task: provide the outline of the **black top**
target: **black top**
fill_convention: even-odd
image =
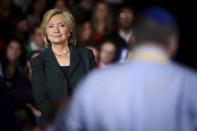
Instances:
[[[63,73],[68,84],[67,87],[67,92],[69,97],[72,95],[73,91],[73,90],[70,84],[69,79],[69,67],[71,66],[60,66],[61,69]]]
[[[60,66],[60,67],[62,70],[65,76],[69,76],[69,66]]]

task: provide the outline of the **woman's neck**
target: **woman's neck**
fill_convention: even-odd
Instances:
[[[53,52],[57,54],[61,54],[60,55],[65,53],[69,51],[69,48],[67,43],[63,44],[53,44],[52,47]]]

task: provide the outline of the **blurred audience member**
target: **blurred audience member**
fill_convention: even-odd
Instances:
[[[71,10],[76,20],[77,24],[80,23],[81,23],[85,20],[89,20],[90,18],[93,7],[94,1],[92,0],[79,0],[78,4],[74,5],[71,5]]]
[[[26,49],[28,53],[33,51],[40,50],[38,51],[43,51],[45,47],[44,41],[43,40],[41,31],[39,23],[38,25],[34,25],[36,26],[34,27],[32,32],[31,33],[30,39],[28,45],[27,43]]]
[[[131,8],[127,7],[123,7],[120,11],[119,13],[118,20],[119,25],[118,32],[117,32],[120,37],[127,43],[128,43],[129,39],[132,35],[133,33],[132,28],[133,16],[134,18],[133,10]],[[123,46],[127,46],[127,44],[125,45],[121,45]]]
[[[99,68],[107,67],[106,66],[115,62],[117,58],[117,47],[116,45],[113,41],[107,40],[101,43],[103,44],[100,45],[99,54],[98,59],[99,57],[97,65]]]
[[[91,20],[91,23],[93,31],[93,43],[96,44],[100,44],[101,40],[102,41],[106,34],[107,34],[111,32],[112,20],[111,12],[110,11],[109,6],[106,2],[102,1],[101,1],[97,3],[93,12]]]
[[[90,45],[92,45],[93,44],[92,39],[92,33],[93,33],[90,22],[88,21],[84,21],[83,23],[79,24],[79,29],[78,27],[79,31],[78,29],[79,44],[85,47],[85,46]]]
[[[15,30],[14,34],[14,38],[15,37],[20,40],[22,45],[24,45],[26,42],[27,44],[27,42],[29,38],[29,32],[30,32],[28,23],[26,17],[27,16],[20,16],[20,17],[17,21]]]
[[[0,130],[3,131],[22,131],[22,130],[19,123],[16,118],[11,107],[11,105],[9,99],[7,90],[4,82],[2,78],[0,76],[0,106],[1,104],[0,113]]]
[[[46,0],[35,0],[32,5],[28,11],[27,20],[31,30],[35,25],[35,24],[40,23],[41,23],[42,16],[44,13],[46,9]]]
[[[56,0],[54,6],[54,8],[64,11],[64,10],[68,10],[68,6],[65,0]]]
[[[4,42],[8,42],[10,40],[10,36],[13,34],[13,30],[15,27],[16,21],[18,18],[18,17],[22,15],[22,13],[21,9],[17,6],[13,4],[13,0],[0,0],[0,29],[1,29],[0,33],[0,37]]]
[[[19,8],[20,6],[20,10],[21,9],[23,13],[26,13],[31,4],[32,4],[33,0],[13,0],[14,4],[18,6]]]
[[[12,97],[13,95],[15,105],[21,104],[26,105],[24,104],[28,104],[35,107],[35,104],[33,96],[32,85],[31,79],[32,73],[30,63],[31,59],[32,59],[37,56],[41,54],[41,52],[39,51],[32,51],[29,55],[26,63],[27,65],[26,71],[18,78],[16,80],[14,84],[14,89],[12,91]],[[36,116],[39,117],[41,116]]]
[[[127,53],[127,51],[129,44],[128,46],[129,39],[133,37],[132,25],[134,17],[134,11],[129,7],[125,6],[121,8],[118,14],[117,21],[119,26],[118,27],[117,31],[107,36],[109,37],[115,41],[118,45],[119,49],[118,54],[119,52],[119,57],[120,61],[124,61],[126,59],[128,51]]]
[[[6,48],[6,53],[5,51],[4,58],[2,60],[2,64],[3,74],[6,84],[6,85],[8,89],[12,89],[13,85],[13,84],[18,77],[22,74],[23,70],[22,59],[21,61],[22,57],[21,55],[22,53],[22,47],[21,43],[17,40],[13,39],[14,40],[11,40],[8,44]]]

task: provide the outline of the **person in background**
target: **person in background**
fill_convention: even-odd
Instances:
[[[14,0],[1,0],[0,3],[0,30],[1,28],[0,35],[0,39],[4,41],[6,44],[9,41],[13,34],[13,30],[16,26],[15,24],[17,21],[19,17],[23,15],[22,11],[18,6],[14,4]]]
[[[25,72],[18,78],[16,80],[14,84],[14,90],[13,88],[12,92],[14,99],[15,107],[17,107],[21,105],[24,106],[26,106],[31,109],[32,113],[34,114],[34,118],[35,118],[37,124],[41,124],[42,122],[41,117],[41,113],[37,108],[35,104],[34,97],[33,99],[32,82],[32,70],[30,64],[31,60],[36,57],[42,53],[41,51],[33,51],[28,55],[26,63],[27,66]]]
[[[42,16],[46,10],[48,2],[47,4],[46,1],[47,0],[34,0],[34,1],[30,8],[28,9],[27,14],[27,19],[30,30],[32,30],[34,26],[38,23],[41,23]]]
[[[84,46],[93,45],[92,37],[93,31],[91,25],[91,23],[90,22],[86,20],[87,21],[85,21],[82,23],[78,25],[78,31],[79,43],[80,45],[86,47]]]
[[[54,6],[54,8],[56,8],[63,11],[66,10],[68,10],[68,6],[65,0],[56,0]]]
[[[91,14],[93,8],[94,2],[93,0],[79,0],[77,4],[73,3],[71,6],[71,11],[76,19],[77,25],[81,23],[86,20],[90,20]]]
[[[118,49],[119,58],[119,62],[122,63],[126,60],[128,54],[129,46],[129,40],[134,37],[133,36],[132,26],[134,18],[134,10],[131,8],[127,6],[123,6],[120,10],[117,17],[118,29],[117,27],[116,31],[106,36],[106,37],[111,39],[117,43]]]
[[[13,111],[12,108],[9,97],[8,96],[8,92],[6,88],[5,84],[1,76],[0,77],[0,106],[1,104],[0,113],[0,130],[5,131],[13,131],[11,130],[18,131],[22,131],[22,129],[19,123],[16,118],[16,116],[15,116]]]
[[[133,27],[133,30],[136,41],[135,42],[136,46],[133,51],[133,57],[130,63],[123,64],[119,64],[106,69],[93,72],[80,84],[78,89],[75,93],[69,109],[67,109],[57,125],[59,124],[59,131],[65,130],[72,131],[79,131],[83,130],[88,131],[164,131],[197,131],[197,98],[196,94],[197,90],[197,72],[180,65],[172,61],[171,58],[175,55],[178,44],[178,28],[175,20],[171,13],[164,9],[159,7],[151,7],[144,11],[136,20]]]
[[[24,44],[28,42],[30,33],[29,27],[27,19],[25,15],[21,16],[20,16],[16,23],[16,27],[13,29],[15,29],[13,33],[13,37],[14,37],[21,41],[21,43],[24,47]]]
[[[13,88],[13,86],[16,79],[22,74],[24,70],[23,69],[22,55],[23,50],[22,49],[22,45],[19,40],[13,39],[11,39],[6,48],[4,56],[2,60],[2,69],[5,82],[8,89],[10,92]],[[12,102],[12,99],[11,100]]]
[[[23,13],[25,14],[30,6],[32,4],[33,0],[13,0],[13,3],[20,8]]]
[[[103,68],[109,65],[110,64],[114,63],[117,59],[117,47],[115,43],[113,41],[109,40],[106,40],[102,42],[99,49],[98,60],[97,67],[99,68]]]
[[[44,14],[43,19],[41,26],[42,35],[47,48],[42,54],[32,60],[31,66],[32,68],[32,80],[33,92],[35,101],[38,108],[41,112],[43,117],[46,122],[50,122],[52,114],[54,113],[53,110],[61,101],[65,99],[68,101],[72,95],[77,83],[91,70],[95,67],[94,55],[91,50],[78,46],[77,46],[75,33],[75,24],[74,19],[72,15],[69,11],[64,11],[56,9],[51,9]]]
[[[92,36],[93,42],[93,44],[97,45],[101,43],[100,42],[104,39],[107,34],[111,32],[112,20],[112,18],[109,6],[106,2],[102,1],[98,2],[95,6],[95,10],[94,8],[91,18],[92,16],[91,20],[91,24],[93,32]]]
[[[26,47],[27,52],[29,53],[33,51],[38,51],[36,50],[43,51],[45,47],[45,46],[44,42],[42,38],[42,35],[39,23],[38,25],[35,25],[31,33],[30,39],[29,42]]]

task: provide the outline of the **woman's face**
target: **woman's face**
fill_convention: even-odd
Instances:
[[[57,14],[59,15],[56,15],[52,16],[48,23],[46,33],[47,31],[47,37],[52,44],[64,44],[68,41],[68,37],[70,32],[69,33],[69,28],[67,24],[66,26],[65,20],[63,16],[64,15]]]
[[[86,40],[90,39],[92,31],[91,27],[89,22],[85,22],[82,28],[81,34],[81,38],[82,40]]]
[[[16,41],[11,41],[8,46],[7,49],[7,51],[6,55],[8,60],[13,61],[20,57],[21,53],[21,47],[20,43],[19,43]]]
[[[104,21],[106,18],[108,14],[108,8],[106,4],[104,3],[98,3],[97,7],[96,5],[95,15],[97,20],[100,21]]]
[[[100,51],[100,56],[99,54],[100,61],[101,61],[106,64],[108,64],[112,62],[113,62],[115,56],[116,50],[115,46],[110,42],[107,42],[103,44]]]

